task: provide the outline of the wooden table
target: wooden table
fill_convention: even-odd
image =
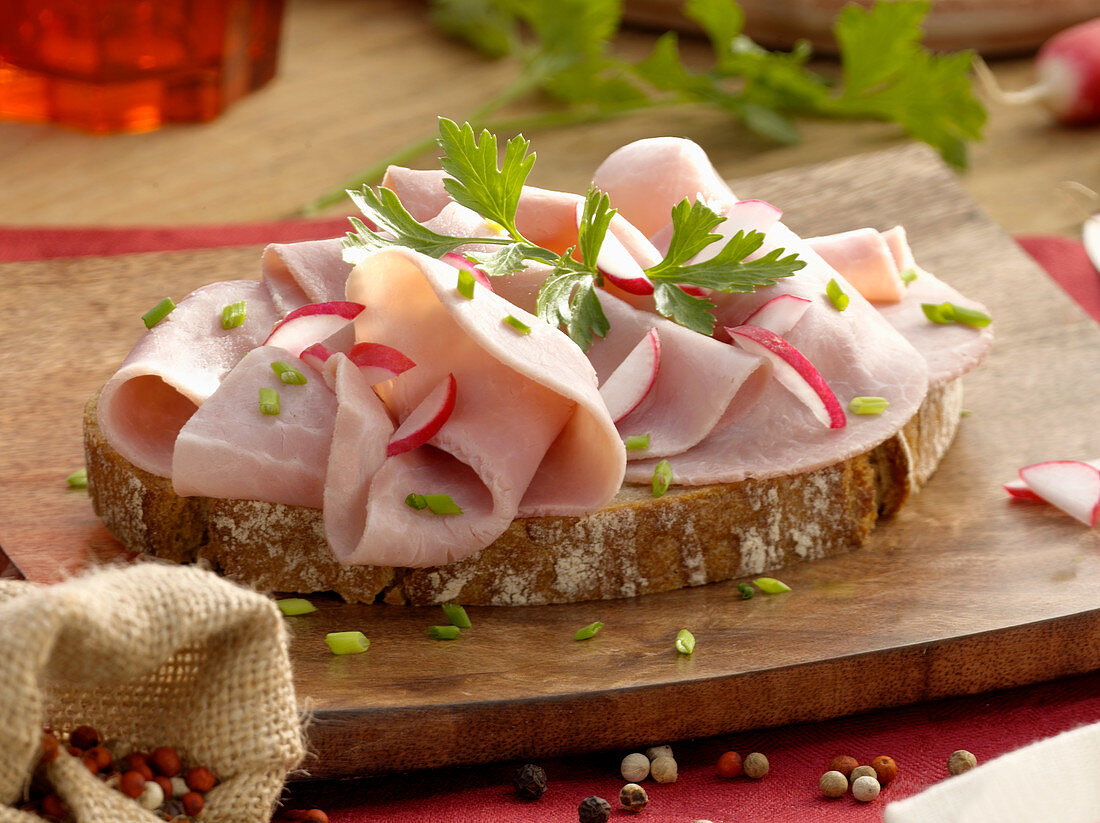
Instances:
[[[487,61],[464,46],[441,37],[428,23],[424,5],[401,0],[290,0],[279,74],[267,88],[240,102],[212,124],[166,128],[149,134],[96,137],[54,127],[0,123],[0,224],[168,224],[260,220],[286,216],[383,155],[433,130],[437,114],[462,119],[509,79],[509,66]],[[776,146],[746,133],[715,112],[676,110],[649,113],[613,122],[534,134],[539,160],[532,179],[538,185],[582,191],[598,161],[624,142],[647,135],[678,134],[702,143],[726,178],[738,178],[888,147],[906,140],[890,124],[803,121],[804,143],[790,147]],[[1079,205],[1058,187],[1070,178],[1100,190],[1100,131],[1059,129],[1042,108],[1009,108],[992,103],[987,141],[973,149],[971,167],[960,176],[964,187],[1010,234],[1049,232],[1077,235],[1083,214]],[[1016,60],[995,65],[1003,86],[1017,89],[1031,81],[1030,61]],[[623,36],[620,48],[633,57],[647,53],[653,38],[649,32]],[[704,55],[707,46],[689,42],[684,53]]]

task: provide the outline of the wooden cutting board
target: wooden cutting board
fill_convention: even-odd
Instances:
[[[440,609],[348,605],[319,596],[313,615],[289,619],[297,689],[310,721],[310,770],[315,777],[379,774],[401,770],[638,746],[851,713],[1024,684],[1100,668],[1100,529],[1090,530],[1045,505],[1009,502],[1000,487],[1022,465],[1043,459],[1100,457],[1100,330],[987,218],[930,150],[915,146],[742,181],[734,187],[740,196],[764,198],[783,206],[787,223],[804,236],[862,226],[907,225],[919,261],[992,309],[998,341],[990,360],[966,379],[968,410],[955,444],[929,485],[861,551],[780,572],[793,592],[743,601],[733,583],[625,600],[546,607],[469,609],[474,626],[455,641],[432,641],[424,629],[443,621]],[[0,544],[29,578],[46,581],[120,553],[81,492],[67,491],[63,478],[82,463],[79,416],[84,399],[110,374],[140,332],[139,314],[166,294],[179,297],[203,282],[256,275],[259,249],[251,248],[0,265],[8,312],[0,328],[0,364],[6,380],[0,407]],[[370,636],[372,648],[361,656],[333,657],[322,640],[328,631],[358,629]],[[698,645],[690,658],[675,653],[672,639],[681,627],[693,631]],[[586,643],[572,641],[574,630],[598,619],[605,629]]]

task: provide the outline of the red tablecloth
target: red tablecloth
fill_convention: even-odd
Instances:
[[[942,701],[829,721],[674,744],[680,779],[672,784],[645,783],[651,800],[641,819],[657,823],[688,823],[699,818],[714,821],[777,821],[842,820],[846,823],[880,820],[886,803],[915,793],[947,777],[946,762],[952,750],[967,749],[983,761],[1065,730],[1100,720],[1100,673],[1008,691]],[[577,820],[577,806],[584,797],[596,793],[613,803],[612,820],[633,816],[617,807],[619,760],[627,751],[542,761],[551,787],[539,802],[523,802],[514,796],[510,782],[515,763],[436,771],[360,781],[291,785],[286,808],[326,808],[333,823],[418,820],[461,823],[570,823]],[[280,242],[342,235],[347,223],[342,218],[208,227],[104,229],[0,228],[0,262]],[[1091,266],[1080,243],[1062,237],[1025,237],[1019,243],[1100,323],[1100,274]],[[821,797],[816,784],[828,761],[837,754],[851,754],[863,763],[882,753],[894,757],[899,766],[898,776],[872,804],[861,804],[849,795],[833,801]],[[772,770],[763,780],[722,779],[713,766],[721,752],[729,750],[766,753]],[[691,705],[670,706],[668,711],[691,712]]]

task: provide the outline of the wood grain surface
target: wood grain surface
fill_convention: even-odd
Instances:
[[[792,593],[743,601],[732,583],[634,599],[551,607],[470,609],[474,626],[455,641],[432,641],[425,627],[444,622],[439,608],[351,606],[317,596],[318,612],[289,620],[297,691],[311,716],[309,772],[315,777],[350,776],[648,744],[840,715],[950,695],[971,694],[1100,668],[1100,534],[1044,505],[1009,502],[1000,487],[1022,465],[1046,458],[1100,456],[1100,329],[1029,261],[925,148],[909,147],[736,182],[738,195],[765,198],[785,208],[785,220],[801,234],[904,223],[920,262],[991,308],[998,340],[990,360],[966,380],[968,416],[937,475],[897,518],[880,526],[865,550],[783,571]],[[92,514],[86,495],[66,490],[63,478],[81,463],[79,420],[82,402],[115,368],[141,330],[139,314],[166,294],[177,296],[206,281],[256,274],[258,248],[5,264],[0,269],[11,321],[0,326],[0,365],[8,376],[0,406],[0,543],[32,579],[53,579],[67,570],[117,556],[117,546]],[[323,642],[325,632],[362,629],[373,643],[363,656],[333,657]],[[690,628],[698,642],[692,657],[676,655],[671,642],[679,628]],[[572,632],[597,619],[607,625],[593,640],[575,643]]]

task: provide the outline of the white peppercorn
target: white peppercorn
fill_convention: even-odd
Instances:
[[[172,793],[172,798],[179,798],[191,791],[184,778],[180,776],[171,777]]]
[[[819,786],[822,792],[825,797],[834,798],[840,797],[844,795],[848,788],[848,781],[842,772],[834,770],[824,772],[819,781]]]
[[[754,779],[760,779],[769,773],[770,765],[765,755],[758,752],[753,752],[746,756],[743,761],[743,773],[747,776]]]
[[[138,799],[139,804],[146,809],[153,810],[160,808],[165,800],[163,789],[157,782],[151,780],[146,782],[143,790]]]
[[[678,775],[678,765],[672,756],[662,755],[652,761],[650,768],[650,773],[653,779],[659,783],[671,783],[676,782]]]
[[[633,753],[628,755],[622,760],[620,770],[622,778],[630,783],[637,783],[646,779],[650,773],[650,760],[644,753]]]
[[[619,799],[620,804],[625,810],[636,813],[642,811],[646,806],[648,802],[648,797],[644,788],[635,783],[628,783],[620,790]]]
[[[651,747],[647,748],[645,753],[648,759],[652,761],[662,756],[673,757],[673,752],[671,746],[667,745],[661,745],[659,746]]]
[[[877,782],[877,774],[873,767],[866,765],[862,765],[854,768],[848,778],[852,784],[853,782],[860,777],[867,776],[875,778]]]
[[[855,779],[852,783],[852,794],[858,800],[864,802],[868,802],[875,799],[879,794],[881,788],[878,780],[872,776],[864,775]]]
[[[951,775],[959,775],[977,766],[977,759],[971,752],[964,750],[958,750],[953,752],[948,761],[948,770]]]

